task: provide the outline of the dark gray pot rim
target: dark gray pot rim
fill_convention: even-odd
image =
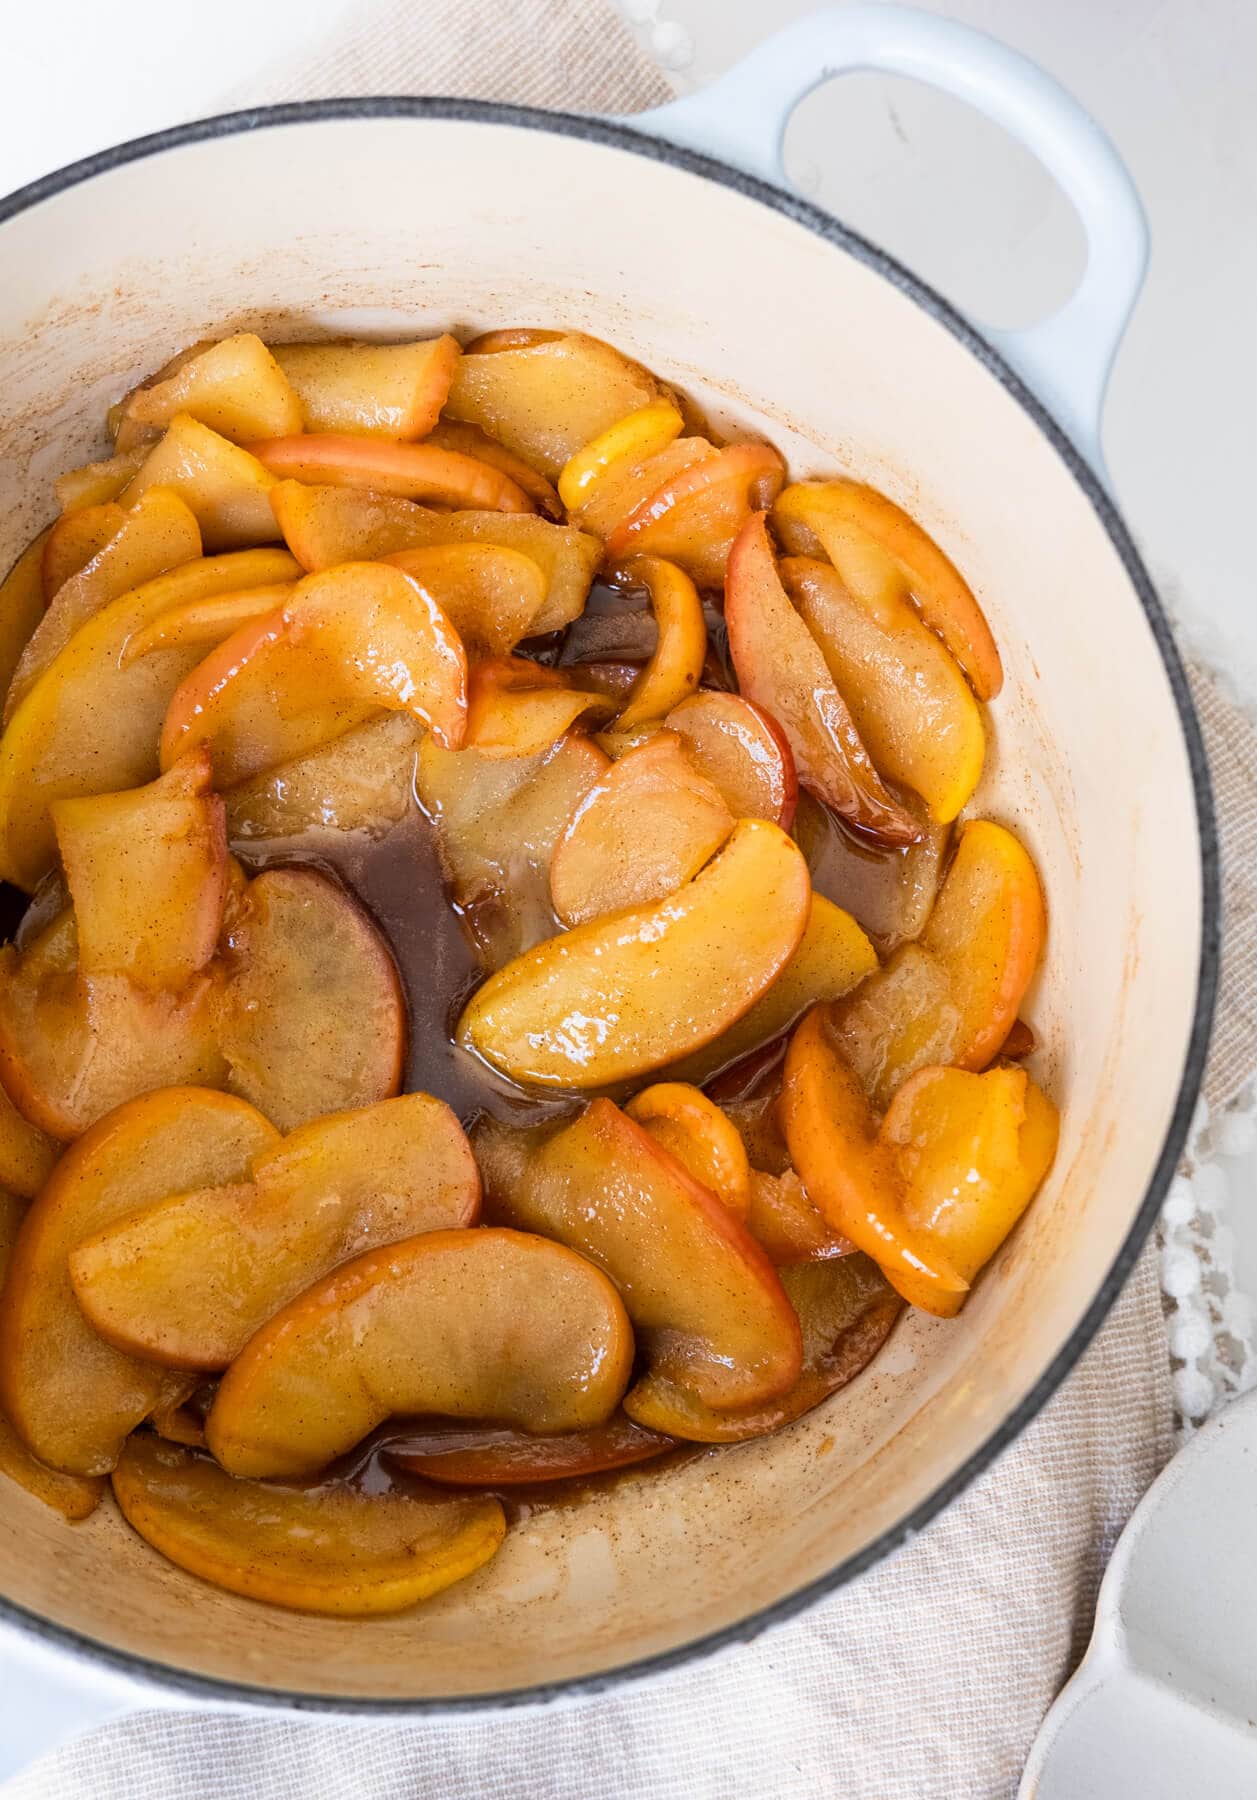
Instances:
[[[440,119],[516,127],[589,141],[669,164],[740,193],[795,221],[875,271],[944,326],[1009,392],[1055,449],[1084,495],[1125,567],[1159,651],[1173,694],[1189,759],[1199,826],[1202,873],[1202,933],[1195,1014],[1180,1086],[1156,1166],[1132,1225],[1097,1293],[1070,1337],[1021,1403],[953,1475],[873,1542],[823,1576],[737,1623],[672,1650],[597,1674],[505,1692],[423,1700],[370,1699],[285,1691],[187,1673],[146,1657],[118,1650],[0,1598],[0,1618],[74,1656],[197,1701],[324,1714],[419,1720],[522,1707],[610,1692],[752,1639],[812,1606],[888,1556],[920,1531],[1000,1455],[1044,1406],[1091,1342],[1122,1289],[1152,1229],[1186,1141],[1205,1067],[1218,980],[1220,917],[1219,848],[1207,760],[1185,673],[1168,622],[1128,531],[1097,477],[1041,403],[986,340],[941,296],[884,252],[810,203],[713,159],[647,137],[625,124],[507,104],[435,97],[379,97],[288,103],[225,114],[162,130],[84,158],[0,199],[0,224],[74,187],[135,161],[203,142],[281,126],[370,119]]]

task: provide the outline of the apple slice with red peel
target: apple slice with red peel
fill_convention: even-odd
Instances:
[[[752,1008],[710,1044],[668,1067],[668,1079],[703,1085],[719,1071],[784,1033],[810,1006],[821,1000],[837,999],[850,992],[878,969],[877,955],[865,934],[848,913],[813,893],[806,929],[790,961]]]
[[[207,1441],[221,1465],[233,1474],[259,1477],[309,1474],[324,1467],[393,1414],[432,1414],[499,1422],[541,1435],[590,1428],[611,1417],[632,1371],[633,1335],[623,1303],[607,1275],[563,1245],[517,1231],[435,1231],[359,1257],[312,1287],[262,1327],[223,1378],[207,1422]]]
[[[207,1456],[151,1436],[136,1436],[127,1444],[112,1476],[113,1492],[123,1516],[141,1538],[178,1567],[234,1594],[309,1614],[343,1617],[380,1617],[403,1612],[473,1573],[492,1558],[505,1536],[505,1514],[493,1498],[367,1493],[345,1481],[292,1489],[233,1479]]]
[[[631,1391],[624,1405],[632,1418],[649,1429],[696,1442],[729,1443],[764,1435],[804,1415],[854,1379],[878,1353],[902,1309],[901,1301],[869,1258],[854,1255],[835,1262],[814,1262],[782,1270],[780,1279],[802,1327],[803,1369],[794,1386],[780,1397],[750,1408],[717,1410],[704,1403],[690,1385],[651,1370]]]
[[[396,1093],[401,1083],[406,1039],[406,1015],[400,980],[386,943],[366,913],[330,878],[305,867],[266,870],[248,885],[228,927],[224,957],[227,977],[219,1005],[219,1041],[229,1069],[228,1085],[257,1106],[282,1129],[289,1132],[323,1115],[371,1105]]]
[[[681,411],[671,396],[663,395],[617,420],[574,453],[565,464],[558,481],[558,496],[570,514],[592,502],[596,493],[604,489],[613,472],[639,464],[664,450],[679,437],[684,427]]]
[[[581,1480],[656,1458],[675,1447],[673,1440],[637,1426],[620,1412],[603,1424],[585,1431],[542,1437],[503,1428],[449,1425],[414,1431],[387,1448],[388,1459],[409,1474],[450,1486],[502,1488],[564,1480]]]
[[[3,701],[27,642],[43,617],[45,604],[41,575],[43,549],[50,533],[45,532],[37,536],[15,562],[0,586],[0,706]]]
[[[792,841],[777,827],[762,821],[740,821],[718,854],[687,884],[662,902],[611,913],[540,945],[491,976],[471,999],[458,1026],[459,1041],[521,1084],[580,1090],[635,1078],[709,1042],[741,1017],[770,986],[797,948],[806,926],[811,896],[803,859]]]
[[[558,841],[550,867],[550,889],[556,915],[565,926],[579,925],[616,909],[660,901],[690,881],[731,834],[735,820],[714,786],[695,771],[673,733],[659,732],[618,759],[582,799]]]
[[[273,345],[270,352],[294,390],[299,404],[297,422],[256,431],[254,437],[287,435],[304,429],[311,433],[344,433],[396,440],[423,439],[436,424],[461,353],[458,342],[447,333],[431,339],[402,343],[334,342]]]
[[[204,1089],[172,1088],[147,1095],[118,1109],[67,1150],[21,1226],[12,1256],[0,1322],[0,1400],[25,1441],[48,1464],[83,1476],[105,1473],[113,1466],[126,1435],[159,1405],[185,1396],[187,1377],[125,1357],[98,1337],[79,1310],[69,1279],[68,1254],[84,1238],[170,1192],[240,1179],[254,1156],[278,1138],[264,1117],[241,1100]]]
[[[53,820],[76,920],[80,976],[126,976],[146,990],[180,992],[213,958],[222,924],[227,881],[227,851],[224,804],[212,791],[209,753],[202,745],[149,785],[115,794],[61,800],[52,805]]]
[[[71,470],[56,478],[53,484],[54,495],[63,514],[71,514],[83,508],[92,507],[115,500],[124,490],[147,456],[157,434],[144,432],[132,446],[106,459],[91,462]]]
[[[798,1325],[775,1273],[764,1254],[735,1217],[665,1149],[608,1099],[597,1099],[575,1121],[537,1140],[485,1123],[474,1134],[490,1216],[556,1238],[605,1271],[619,1288],[652,1370],[662,1370],[694,1387],[710,1405],[756,1404],[790,1388],[801,1368]]]
[[[465,744],[487,756],[530,757],[552,747],[581,717],[607,718],[615,707],[604,695],[567,684],[559,673],[523,658],[503,656],[483,660],[472,667],[468,689]]]
[[[49,603],[64,584],[96,557],[117,533],[128,516],[113,500],[85,506],[58,519],[48,530],[44,539],[41,561],[41,578],[45,604]]]
[[[664,719],[665,728],[680,735],[697,767],[713,782],[736,817],[766,818],[789,831],[797,801],[797,781],[794,759],[788,739],[771,714],[740,696],[707,688],[681,701]]]
[[[249,445],[250,452],[273,477],[372,490],[377,493],[458,508],[527,513],[534,511],[532,498],[498,469],[463,454],[424,444],[399,443],[341,433],[324,433],[258,440]]]
[[[546,599],[546,577],[536,561],[522,552],[493,544],[470,543],[435,545],[397,552],[382,560],[408,573],[441,609],[470,650],[493,656],[507,654],[528,634]]]
[[[87,1319],[106,1341],[137,1357],[179,1368],[212,1371],[227,1367],[266,1321],[308,1287],[354,1255],[429,1231],[474,1225],[480,1205],[480,1177],[464,1132],[448,1106],[426,1094],[414,1093],[359,1110],[318,1119],[253,1159],[252,1182],[173,1195],[107,1226],[75,1248],[68,1261],[75,1294]]]
[[[287,376],[271,352],[254,333],[242,332],[213,343],[189,357],[166,379],[133,390],[124,403],[124,418],[142,426],[166,429],[176,414],[188,414],[224,437],[242,445],[252,439],[283,436],[303,429],[302,407]]]
[[[980,1071],[997,1054],[1013,1024],[1040,957],[1046,926],[1042,889],[1031,857],[1011,832],[987,820],[967,823],[921,940],[901,946],[881,970],[836,1004],[833,1015],[834,1040],[864,1083],[875,1107],[883,1111],[907,1077],[924,1066],[944,1064]]]
[[[243,627],[268,616],[290,599],[295,588],[295,582],[273,584],[195,599],[171,608],[134,636],[127,645],[123,659],[124,666],[137,659],[163,650],[216,647]]]
[[[908,844],[920,837],[920,824],[887,792],[855,728],[846,705],[833,682],[821,650],[786,595],[777,569],[762,513],[747,520],[729,554],[725,607],[730,650],[740,686],[746,697],[770,711],[790,741],[800,781],[860,829],[890,844]]]
[[[406,713],[381,714],[317,748],[224,791],[229,841],[242,844],[266,838],[289,837],[319,827],[383,835],[412,808],[418,749],[426,737],[422,727]]]
[[[66,911],[19,953],[11,944],[0,950],[0,1077],[15,1105],[32,1124],[56,1139],[74,1139],[113,1108],[151,1090],[177,1083],[220,1084],[226,1071],[216,1037],[216,981],[212,970],[194,978],[181,993],[147,992],[124,975],[85,977],[79,975],[74,914]]]
[[[703,587],[719,587],[724,580],[730,548],[754,510],[772,504],[786,473],[779,453],[766,443],[730,445],[665,481],[610,532],[605,542],[608,559],[616,563],[628,556],[651,553],[679,564]]]
[[[659,1082],[639,1092],[625,1107],[625,1112],[680,1162],[695,1179],[708,1187],[734,1216],[746,1223],[750,1201],[751,1171],[741,1136],[717,1105],[697,1088],[687,1083]]]
[[[571,456],[603,431],[656,396],[659,384],[646,370],[600,340],[579,333],[530,335],[526,339],[495,333],[468,346],[455,372],[445,409],[450,418],[476,425],[534,466],[553,482]]]
[[[694,467],[714,460],[719,453],[709,440],[700,436],[684,436],[660,445],[649,438],[633,452],[623,454],[601,472],[571,516],[581,528],[606,539],[645,502]],[[644,418],[654,408],[645,408],[640,416]]]
[[[969,678],[979,699],[988,700],[999,694],[1003,677],[999,651],[976,598],[949,558],[918,524],[890,499],[870,488],[847,480],[794,484],[779,497],[773,519],[789,549],[807,555],[814,554],[817,541],[852,589],[868,580],[871,567],[870,548],[896,565],[927,626],[938,635]],[[873,586],[884,591],[882,576],[876,572]]]
[[[554,486],[529,464],[487,434],[477,426],[448,419],[439,419],[423,440],[432,447],[459,452],[497,469],[525,492],[535,504],[538,511],[548,519],[559,522],[563,517],[563,509]]]
[[[650,555],[633,558],[624,568],[624,576],[631,582],[641,581],[646,586],[658,631],[658,644],[617,717],[616,728],[628,732],[648,722],[659,720],[699,688],[707,651],[707,627],[698,593],[688,575],[674,564]]]
[[[155,444],[120,497],[121,504],[130,506],[153,486],[170,487],[186,502],[198,521],[206,551],[225,551],[273,543],[278,534],[268,495],[277,478],[246,450],[185,413],[175,415],[163,436]]]
[[[777,1175],[756,1169],[751,1172],[747,1227],[777,1267],[787,1267],[805,1262],[847,1256],[856,1249],[851,1240],[833,1229],[809,1198],[796,1171],[788,1167]]]

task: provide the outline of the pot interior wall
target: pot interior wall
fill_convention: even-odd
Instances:
[[[106,1505],[84,1526],[68,1527],[6,1482],[0,1495],[0,1593],[86,1635],[187,1670],[311,1693],[410,1699],[509,1689],[604,1670],[717,1631],[814,1581],[873,1542],[957,1471],[1032,1389],[1094,1298],[1143,1198],[1175,1102],[1193,1010],[1201,902],[1195,813],[1184,748],[1165,675],[1130,580],[1085,496],[1035,423],[944,327],[861,261],[740,193],[619,149],[509,125],[433,120],[335,120],[201,142],[113,170],[12,218],[2,229],[6,277],[0,310],[0,553],[7,562],[48,515],[50,477],[98,450],[104,405],[190,339],[245,326],[289,338],[320,331],[388,333],[558,322],[612,339],[693,394],[718,417],[765,430],[802,474],[844,469],[881,486],[912,509],[968,573],[992,621],[1008,667],[979,811],[1014,825],[1036,853],[1050,900],[1049,954],[1028,1010],[1043,1039],[1034,1067],[1065,1109],[1061,1156],[1048,1187],[954,1324],[907,1317],[876,1365],[830,1404],[778,1438],[706,1456],[522,1524],[490,1567],[415,1614],[385,1623],[324,1622],[257,1606],[201,1585],[151,1554]]]

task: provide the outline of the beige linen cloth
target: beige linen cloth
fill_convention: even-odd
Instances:
[[[108,1728],[44,1759],[5,1788],[5,1800],[520,1800],[972,1800],[1005,1800],[1014,1793],[1031,1738],[1088,1636],[1097,1581],[1118,1532],[1172,1447],[1172,1404],[1154,1249],[1149,1252],[1078,1370],[1014,1447],[913,1544],[811,1613],[723,1657],[615,1695],[538,1712],[405,1729],[274,1722],[260,1718],[151,1713]],[[350,34],[318,47],[300,67],[264,72],[226,105],[347,94],[431,93],[506,99],[571,110],[632,112],[669,97],[606,0],[392,0],[358,9]],[[1200,672],[1194,680],[1217,782],[1230,915],[1229,956],[1207,1095],[1216,1110],[1253,1074],[1257,977],[1257,736]]]

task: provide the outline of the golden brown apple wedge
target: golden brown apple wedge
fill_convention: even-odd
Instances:
[[[276,478],[368,489],[375,493],[457,508],[526,513],[535,510],[531,498],[498,469],[465,455],[424,444],[400,443],[336,433],[325,433],[258,440],[249,446],[250,452]]]
[[[449,748],[461,744],[467,720],[466,656],[456,632],[428,594],[401,571],[377,563],[353,563],[305,577],[284,605],[232,635],[190,673],[172,697],[162,730],[161,757],[163,768],[200,743],[211,746],[217,785],[227,787],[304,753],[356,726],[377,709],[406,711]]]
[[[823,1260],[850,1255],[855,1248],[850,1239],[835,1231],[809,1198],[795,1170],[787,1168],[776,1174],[754,1169],[750,1175],[747,1227],[777,1268],[817,1260]]]
[[[210,756],[203,745],[150,785],[115,794],[60,800],[51,808],[59,849],[74,908],[80,976],[126,976],[145,989],[181,992],[214,956],[222,923],[227,887],[227,850],[224,802],[212,792]]]
[[[27,645],[13,678],[6,703],[6,723],[24,696],[84,624],[113,601],[168,571],[201,558],[201,534],[191,511],[171,489],[154,488],[143,495],[128,512],[121,512],[118,528],[93,558],[59,587]]]
[[[498,1422],[543,1435],[603,1424],[617,1407],[631,1372],[634,1340],[623,1303],[607,1275],[563,1245],[517,1231],[483,1229],[436,1231],[357,1258],[303,1294],[261,1328],[224,1376],[207,1422],[207,1442],[225,1470],[247,1476],[302,1475],[321,1469],[392,1415],[433,1414]]]
[[[651,1085],[637,1094],[625,1107],[626,1113],[677,1159],[695,1179],[711,1190],[731,1214],[746,1223],[750,1199],[751,1173],[747,1155],[737,1129],[701,1090],[687,1083],[665,1082]]]
[[[14,564],[0,586],[0,704],[7,692],[27,642],[43,617],[45,602],[41,575],[43,549],[49,533],[45,532],[35,538]]]
[[[612,913],[539,945],[490,977],[471,999],[458,1026],[459,1040],[507,1076],[526,1084],[583,1089],[635,1078],[711,1041],[749,1010],[787,963],[804,935],[811,898],[805,864],[795,845],[779,828],[762,821],[741,821],[713,860],[682,888],[662,902]]]
[[[558,521],[564,516],[555,487],[534,468],[483,431],[478,426],[441,418],[423,440],[434,448],[456,451],[496,468],[525,492],[545,518]]]
[[[682,436],[660,448],[623,456],[611,463],[589,487],[580,505],[571,515],[573,523],[607,541],[644,504],[672,484],[689,478],[690,471],[715,460],[720,454],[705,436]]]
[[[399,977],[386,943],[366,913],[331,879],[306,867],[266,870],[247,886],[228,927],[224,955],[227,977],[219,1005],[219,1041],[228,1066],[228,1085],[260,1108],[280,1128],[288,1132],[326,1114],[371,1105],[396,1093],[401,1081],[406,1039],[406,1015]]]
[[[695,764],[722,794],[735,817],[765,818],[789,831],[797,803],[797,779],[793,755],[788,739],[769,713],[738,695],[705,689],[680,702],[668,714],[663,724],[682,738]]]
[[[234,443],[243,444],[253,439],[284,436],[303,429],[302,406],[284,370],[255,333],[243,332],[211,344],[190,357],[167,379],[133,390],[124,404],[124,418],[140,425],[166,430],[178,413],[188,415]]]
[[[746,697],[769,710],[789,739],[801,783],[859,828],[891,844],[911,843],[921,835],[918,823],[886,790],[834,683],[820,649],[782,587],[762,513],[749,518],[730,550],[725,595],[725,612],[730,649],[740,688]]]
[[[877,957],[869,940],[849,914],[817,894],[813,894],[806,929],[790,961],[754,1006],[710,1044],[668,1067],[668,1079],[703,1085],[719,1071],[785,1032],[810,1006],[821,1000],[837,999],[851,991],[878,969]]]
[[[606,719],[615,707],[603,694],[568,684],[560,673],[524,658],[501,656],[483,660],[472,667],[468,688],[465,743],[487,757],[530,757],[551,748],[582,717]]]
[[[367,1493],[343,1481],[292,1489],[236,1480],[203,1454],[139,1434],[126,1445],[111,1480],[120,1511],[138,1535],[178,1567],[232,1593],[307,1613],[349,1617],[384,1616],[404,1611],[473,1573],[493,1556],[506,1534],[502,1505],[492,1498]]]
[[[226,551],[273,543],[279,534],[268,496],[277,479],[246,450],[185,413],[176,414],[119,498],[123,505],[132,505],[152,486],[167,486],[179,494],[197,518],[206,551]]]
[[[719,1411],[704,1403],[689,1385],[652,1370],[631,1391],[625,1402],[630,1417],[647,1428],[705,1444],[736,1442],[768,1433],[802,1416],[851,1381],[878,1353],[902,1309],[900,1300],[870,1258],[850,1255],[837,1262],[816,1262],[782,1270],[781,1282],[800,1321],[804,1360],[800,1376],[790,1391],[760,1406]]]
[[[577,332],[496,346],[489,339],[468,347],[455,372],[445,409],[451,418],[476,424],[554,481],[575,452],[608,428],[655,397],[659,386],[647,371],[601,341]]]
[[[173,1088],[147,1095],[116,1110],[69,1149],[25,1218],[15,1244],[0,1315],[0,1400],[23,1438],[44,1461],[78,1475],[98,1475],[112,1468],[126,1435],[162,1402],[186,1394],[186,1377],[124,1356],[98,1338],[80,1311],[69,1280],[68,1253],[88,1235],[173,1191],[239,1180],[256,1154],[278,1137],[266,1120],[243,1101],[204,1089]]]
[[[253,1159],[252,1182],[176,1194],[110,1225],[78,1246],[69,1257],[71,1280],[83,1313],[104,1339],[132,1355],[178,1368],[210,1371],[226,1368],[267,1320],[309,1286],[355,1255],[429,1231],[472,1226],[480,1208],[480,1177],[463,1130],[449,1107],[425,1094],[414,1093],[359,1110],[320,1118]]]
[[[629,583],[639,580],[645,585],[658,629],[658,645],[617,717],[617,729],[628,732],[646,723],[660,719],[698,689],[707,652],[707,626],[696,588],[681,568],[656,556],[633,557],[624,567],[624,574]]]
[[[558,494],[568,512],[575,512],[592,500],[595,492],[604,487],[612,470],[635,466],[662,452],[681,435],[684,423],[680,409],[670,396],[663,395],[617,420],[571,456],[559,476]]]
[[[541,567],[533,558],[501,545],[470,543],[434,545],[394,553],[383,560],[409,574],[443,611],[470,650],[492,656],[508,654],[528,634],[545,601],[547,581]]]
[[[34,1198],[48,1178],[60,1152],[60,1145],[32,1124],[17,1110],[5,1089],[0,1085],[0,1182],[3,1191],[27,1199]]]
[[[754,1404],[788,1390],[800,1371],[800,1342],[797,1322],[771,1264],[737,1219],[674,1157],[608,1099],[598,1099],[570,1124],[533,1142],[487,1122],[474,1133],[490,1217],[556,1238],[606,1271],[621,1293],[652,1369],[663,1370],[693,1386],[708,1403],[720,1406]]]
[[[80,509],[113,501],[126,487],[145,459],[157,434],[144,433],[134,444],[109,458],[92,462],[66,472],[54,481],[53,488],[57,502],[63,513],[72,513]]]
[[[550,889],[556,915],[563,925],[580,925],[614,910],[660,901],[690,881],[730,835],[736,821],[714,786],[693,768],[675,735],[660,731],[618,759],[579,803],[556,845],[550,867]]]
[[[382,835],[413,806],[417,753],[425,735],[422,727],[407,713],[386,713],[373,718],[324,745],[224,791],[229,838],[234,844],[262,838],[293,836],[316,826]]]
[[[821,649],[827,666],[879,770],[922,796],[936,821],[951,822],[971,797],[981,776],[986,742],[981,710],[957,663],[891,580],[873,592],[852,593],[831,565],[807,557],[789,557],[781,563],[781,577],[790,598]]]
[[[986,620],[970,588],[940,547],[895,503],[873,489],[848,480],[795,484],[779,496],[773,519],[790,551],[812,556],[818,543],[850,587],[857,587],[872,574],[873,590],[886,591],[880,571],[873,573],[871,551],[894,563],[928,627],[940,638],[968,676],[979,699],[990,700],[999,693],[1003,678],[999,652]]]
[[[640,554],[654,555],[678,564],[701,586],[717,588],[724,582],[731,546],[755,509],[770,505],[780,489],[785,471],[779,452],[765,443],[728,445],[709,458],[694,463],[667,480],[645,498],[606,537],[606,554],[613,563]]]
[[[57,520],[46,534],[41,561],[41,576],[45,603],[50,602],[64,583],[94,559],[116,534],[128,515],[123,508],[110,501],[86,506]]]
[[[949,859],[953,835],[952,825],[935,822],[921,799],[905,789],[902,796],[905,807],[917,818],[922,834],[916,843],[905,847],[885,847],[853,831],[825,805],[808,793],[800,795],[792,831],[808,862],[815,890],[847,909],[867,933],[883,958],[924,931]]]
[[[450,1486],[500,1488],[586,1478],[653,1459],[676,1447],[673,1440],[636,1426],[620,1412],[604,1424],[585,1431],[542,1437],[498,1427],[447,1425],[410,1433],[387,1448],[388,1459],[408,1473]]]
[[[948,1064],[979,1071],[996,1055],[1011,1028],[1040,958],[1046,926],[1042,889],[1031,857],[1011,832],[987,820],[966,824],[923,936],[897,950],[885,967],[836,1004],[833,1016],[834,1041],[863,1081],[875,1107],[884,1111],[907,1076],[928,1065]]]
[[[458,342],[447,333],[431,339],[400,343],[347,342],[299,343],[272,346],[272,354],[297,394],[301,417],[279,429],[255,432],[253,436],[281,436],[304,429],[310,433],[344,433],[397,440],[424,438],[437,422],[461,353]]]
[[[290,599],[296,584],[288,581],[196,599],[172,607],[131,638],[124,653],[123,665],[161,650],[193,648],[209,649],[220,644],[243,627],[272,613]]]

